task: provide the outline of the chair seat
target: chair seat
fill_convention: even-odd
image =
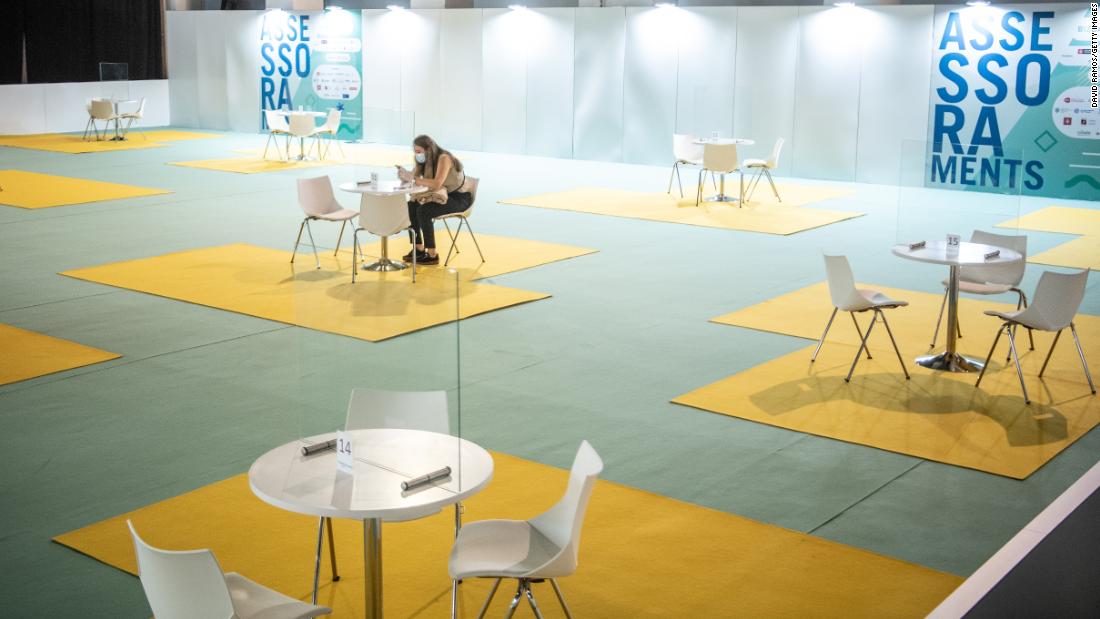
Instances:
[[[453,218],[466,218],[469,214],[469,210],[461,212],[455,213],[449,213],[441,215],[435,218],[437,220]]]
[[[749,158],[744,160],[742,164],[743,167],[769,167],[767,161],[762,159]]]
[[[840,308],[846,311],[860,311],[878,308],[903,307],[908,305],[907,301],[893,299],[876,290],[864,289],[857,289],[856,292],[866,302],[863,304],[855,305],[851,307]]]
[[[699,159],[690,160],[686,159],[678,159],[677,162],[679,164],[702,166],[704,161],[701,158]]]
[[[340,210],[319,215],[313,216],[317,219],[332,221],[346,221],[354,218],[360,215],[358,211],[347,209],[340,209]]]
[[[959,285],[959,291],[974,294],[986,295],[1003,294],[1014,290],[1014,286],[1005,284],[970,282],[971,281],[960,280]],[[942,284],[946,287],[949,285],[949,281],[945,279]]]
[[[225,573],[225,578],[236,615],[242,619],[303,619],[331,613],[331,609],[305,603],[262,586],[236,573]]]
[[[534,570],[544,565],[558,554],[560,548],[525,521],[505,520],[488,520],[474,522],[462,527],[452,550],[449,562],[449,573],[454,580],[476,577],[499,577],[514,578],[531,576]],[[556,574],[544,574],[539,577],[556,577]]]
[[[1061,325],[1046,324],[1041,322],[1042,316],[1026,308],[1021,310],[1002,312],[994,310],[986,310],[984,314],[1002,319],[1003,321],[1014,323],[1029,329],[1043,331],[1059,331],[1069,326],[1069,324]]]

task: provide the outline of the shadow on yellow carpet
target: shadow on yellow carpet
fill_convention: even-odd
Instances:
[[[3,324],[0,324],[0,386],[118,358],[120,355],[61,339]]]
[[[1100,209],[1089,209],[1053,206],[1044,208],[1024,216],[998,224],[998,227],[1024,231],[1029,230],[1079,235],[1080,237],[1028,257],[1028,262],[1073,268],[1100,270]]]
[[[601,480],[594,490],[584,526],[578,573],[558,580],[572,611],[581,617],[923,617],[960,583],[962,578],[822,539]],[[237,571],[263,584],[306,601],[310,593],[317,520],[271,507],[251,495],[245,474],[59,536],[53,540],[131,574],[136,572],[134,550],[124,521],[129,517],[149,544],[170,549],[212,548],[224,571]],[[383,525],[384,605],[386,617],[446,617],[450,609],[450,586],[446,566],[453,535],[452,511],[448,509],[427,519]],[[548,508],[561,495],[567,479],[566,471],[494,452],[495,476],[486,490],[466,501],[466,522],[492,518],[526,519]],[[364,599],[361,525],[349,520],[334,520],[340,581],[333,583],[327,557],[323,563],[319,603],[335,608],[332,617],[362,617]],[[461,585],[460,610],[463,617],[475,617],[492,581],[472,580]],[[535,584],[535,594],[546,617],[562,616],[549,584]],[[493,602],[488,616],[502,616],[514,590],[504,583]],[[526,606],[516,616],[532,616]]]
[[[804,205],[852,194],[852,190],[832,187],[786,184],[781,184],[779,190],[784,202],[776,202],[772,195],[757,191],[757,200],[748,202],[741,208],[737,204],[704,202],[696,207],[693,188],[685,193],[692,194],[682,199],[663,193],[651,193],[604,188],[582,188],[504,200],[500,203],[690,225],[783,235],[788,235],[861,216],[861,212],[833,211],[814,208],[800,208]],[[727,183],[727,192],[736,197],[737,185]],[[705,195],[713,195],[714,190],[708,183]]]
[[[1003,338],[979,390],[974,387],[976,375],[935,372],[915,365],[914,357],[927,354],[942,296],[869,285],[894,298],[908,300],[911,306],[885,312],[913,380],[906,381],[885,331],[877,325],[871,339],[872,361],[862,357],[849,384],[843,381],[860,341],[849,317],[838,315],[816,362],[811,364],[812,345],[675,398],[672,402],[754,421],[1020,479],[1028,476],[1100,422],[1100,398],[1091,395],[1070,335],[1061,339],[1043,379],[1036,377],[1054,336],[1035,332],[1035,351],[1029,351],[1027,335],[1022,329],[1016,338],[1032,404],[1025,404],[1014,367],[1006,363],[1007,341]],[[832,310],[825,282],[713,319],[717,322],[817,340]],[[1015,309],[1011,306],[964,298],[960,302],[960,322],[964,335],[958,342],[959,352],[984,360],[1000,322],[981,313],[986,309]],[[1086,352],[1100,343],[1100,318],[1079,314],[1076,324]],[[866,328],[869,317],[861,316],[861,328]],[[941,328],[938,350],[942,350],[944,333]]]
[[[173,193],[166,190],[139,187],[135,186],[16,170],[0,170],[0,204],[27,209],[36,209],[137,197]]]
[[[295,160],[283,161],[276,159],[265,159],[259,156],[250,156],[219,159],[169,162],[168,165],[187,167],[242,174],[251,174],[319,167],[338,164],[340,162],[324,161]]]

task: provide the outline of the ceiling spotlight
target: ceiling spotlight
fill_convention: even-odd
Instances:
[[[512,4],[507,6],[510,10],[517,11],[526,10],[528,6],[521,4]]]
[[[661,1],[663,2],[657,2],[654,6],[659,9],[674,8],[677,6],[675,2]]]
[[[991,4],[989,0],[969,0],[965,3],[969,6],[974,7],[985,7]]]
[[[331,5],[324,8],[326,8],[326,10],[334,11],[343,10],[342,6],[335,5]]]
[[[834,7],[843,8],[850,8],[855,6],[855,2],[849,1],[840,1],[836,2],[832,2]]]
[[[391,11],[399,11],[404,9],[404,7],[400,5],[395,4],[391,4],[386,6],[386,8]]]

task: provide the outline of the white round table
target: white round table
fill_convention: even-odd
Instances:
[[[947,343],[945,351],[939,354],[918,357],[916,361],[918,365],[931,369],[953,372],[971,372],[980,371],[985,364],[981,361],[965,356],[957,352],[956,344],[958,319],[957,312],[959,289],[959,266],[988,266],[1012,263],[1024,259],[1021,254],[1011,249],[976,243],[961,242],[957,251],[949,251],[945,241],[926,242],[924,247],[912,249],[906,244],[894,245],[892,252],[899,257],[916,261],[949,266]],[[999,250],[999,255],[986,259],[986,254]]]
[[[351,182],[339,184],[339,189],[348,192],[362,194],[365,198],[361,198],[361,211],[369,207],[365,196],[388,196],[400,194],[411,195],[426,191],[426,187],[397,180],[379,180],[377,184],[369,182]],[[377,262],[361,267],[365,270],[372,271],[397,271],[405,269],[407,265],[402,262],[391,260],[388,255],[388,237],[381,236],[381,256]]]
[[[703,146],[710,145],[726,146],[731,145],[752,145],[756,143],[753,139],[738,138],[700,138],[693,141],[694,144]],[[740,202],[740,197],[727,196],[724,192],[725,182],[725,173],[720,173],[720,184],[719,193],[715,196],[705,198],[706,201],[715,202]]]
[[[317,118],[326,117],[327,113],[318,111],[292,110],[279,109],[274,111],[278,114],[289,117],[294,116],[307,116]],[[310,160],[312,159],[306,157],[304,149],[304,136],[299,136],[300,152],[298,159],[299,161]]]
[[[483,489],[493,477],[493,462],[489,453],[478,445],[457,437],[427,431],[396,429],[352,430],[355,460],[352,472],[338,471],[335,451],[330,449],[308,456],[302,454],[302,447],[335,438],[333,433],[296,440],[273,449],[256,460],[249,471],[249,483],[254,494],[265,502],[285,510],[313,516],[362,520],[364,525],[365,608],[367,618],[382,618],[382,581],[381,522],[418,519],[435,513],[446,506],[459,502]],[[451,476],[408,491],[402,491],[400,483],[445,467],[451,467]]]

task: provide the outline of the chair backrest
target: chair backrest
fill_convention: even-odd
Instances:
[[[479,184],[479,179],[474,177],[465,176],[467,187],[469,188],[469,192],[471,196],[471,203],[464,213],[465,217],[471,214],[476,203],[477,192]]]
[[[329,108],[324,129],[334,134],[338,131],[341,118],[341,110],[334,108]]]
[[[289,128],[286,116],[280,113],[276,110],[264,110],[265,119],[269,130],[276,131],[289,132]]]
[[[219,564],[210,550],[168,551],[149,546],[140,538],[131,521],[127,520],[134,543],[140,580],[153,613],[157,619],[187,619],[197,617],[207,617],[213,619],[228,619],[236,616],[229,591]]]
[[[867,305],[867,301],[859,294],[855,286],[855,280],[846,256],[841,255],[837,256],[824,255],[828,286],[832,304],[842,310],[849,311]]]
[[[316,129],[316,125],[313,117],[305,114],[291,114],[289,124],[289,132],[293,135],[299,137],[307,137],[312,135]]]
[[[410,225],[407,202],[404,194],[398,194],[383,196],[364,194],[359,217],[360,227],[374,234],[381,236],[388,236],[407,229]]]
[[[699,138],[692,134],[673,134],[673,149],[674,157],[679,161],[698,161],[702,159],[704,154],[704,149],[703,145],[694,143]]]
[[[450,433],[447,395],[445,391],[417,391],[413,392],[380,390],[367,388],[356,388],[352,390],[348,406],[345,430],[389,428],[422,430],[446,434]]]
[[[318,216],[337,211],[342,208],[335,198],[333,192],[329,176],[319,176],[321,177],[297,179],[298,197],[299,205],[306,214],[312,216]]]
[[[109,100],[97,99],[93,99],[91,103],[91,113],[93,117],[98,120],[104,120],[113,118],[115,116],[113,103]]]
[[[736,144],[708,144],[704,144],[703,159],[703,164],[706,169],[717,172],[731,172],[739,169],[739,162]]]
[[[136,118],[141,119],[144,111],[146,102],[146,98],[142,97],[140,100],[139,105],[136,111],[131,114]]]
[[[778,137],[775,143],[770,157],[767,161],[767,166],[773,169],[777,167],[779,158],[784,142],[784,138]]]
[[[1073,321],[1083,299],[1090,270],[1088,269],[1075,273],[1065,274],[1051,271],[1043,271],[1030,304],[1025,312],[1028,322],[1047,330],[1054,331],[1064,329]],[[1022,314],[1021,319],[1026,319]]]
[[[574,460],[566,490],[562,498],[547,511],[531,520],[529,524],[561,549],[559,553],[545,564],[531,571],[528,576],[556,577],[571,574],[576,568],[580,544],[582,526],[588,503],[597,478],[603,469],[603,461],[593,447],[586,441],[582,441]]]
[[[975,230],[970,237],[971,242],[984,244],[1011,249],[1022,254],[1023,259],[1018,262],[985,266],[974,266],[962,267],[959,273],[960,279],[971,282],[1001,284],[1013,286],[1017,286],[1023,278],[1026,269],[1027,247],[1027,235],[1007,235]]]

